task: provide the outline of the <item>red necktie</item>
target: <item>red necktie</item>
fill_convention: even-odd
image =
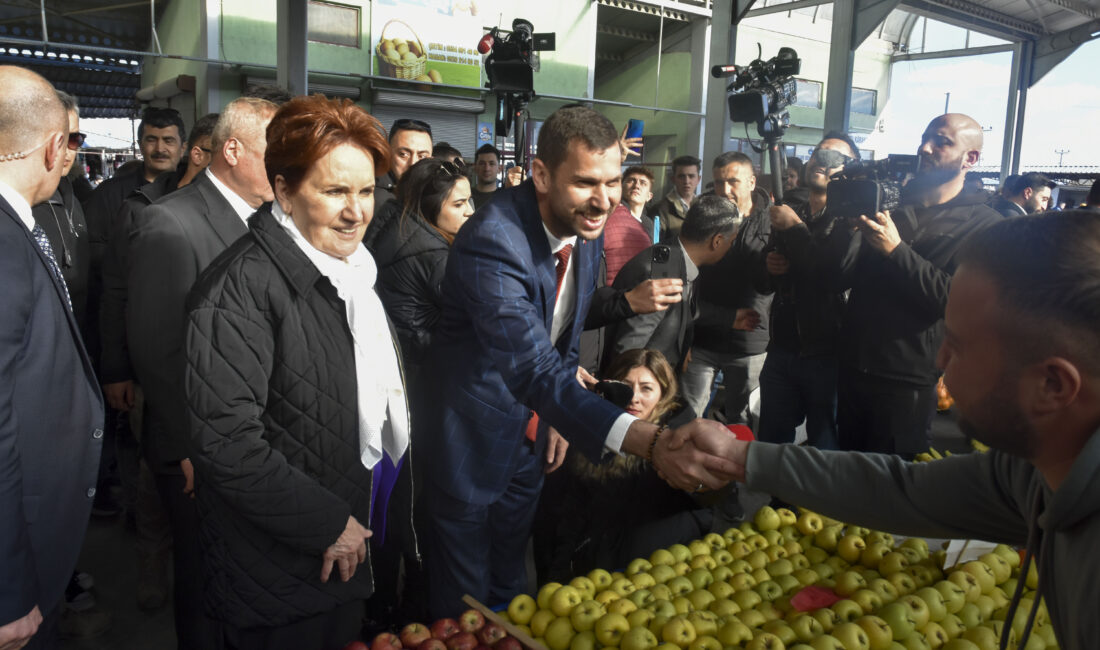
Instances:
[[[562,287],[564,277],[568,267],[568,262],[573,248],[573,244],[567,244],[554,255],[556,262],[556,281],[555,306]],[[527,439],[534,442],[536,437],[539,419],[537,413],[532,411],[525,433]],[[551,314],[551,323],[553,318]]]

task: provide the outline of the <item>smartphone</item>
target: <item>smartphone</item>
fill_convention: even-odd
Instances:
[[[650,279],[664,279],[678,277],[670,262],[671,254],[671,250],[669,245],[663,244],[658,244],[652,247],[652,253]]]
[[[626,135],[627,139],[643,137],[644,125],[644,121],[636,119],[630,119],[627,126]]]

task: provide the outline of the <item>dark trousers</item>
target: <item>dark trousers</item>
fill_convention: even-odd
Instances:
[[[427,498],[430,521],[431,552],[428,558],[431,618],[452,616],[466,608],[461,599],[464,594],[469,594],[481,602],[491,606],[509,602],[514,596],[527,590],[526,548],[543,481],[544,460],[530,446],[526,446],[524,457],[503,495],[494,503],[486,505],[474,504],[457,499],[429,483]]]
[[[838,433],[840,449],[895,454],[911,460],[917,453],[928,451],[930,443],[929,432],[936,405],[935,385],[921,386],[872,376],[841,368],[838,386]]]
[[[837,403],[837,361],[833,356],[803,358],[791,351],[774,346],[768,352],[760,377],[761,401],[760,421],[756,437],[761,441],[775,443],[789,443],[794,441],[796,427],[805,419],[808,444],[821,449],[836,449],[838,444],[836,419]]]
[[[223,626],[224,649],[229,650],[341,650],[350,642],[358,639],[363,621],[363,601],[355,600],[328,611],[284,626],[240,629]]]
[[[199,541],[199,517],[195,501],[183,492],[185,481],[183,475],[158,473],[155,477],[157,488],[169,519],[173,534],[174,584],[173,596],[175,626],[179,650],[217,650],[222,647],[220,642],[221,634],[220,626],[205,614],[204,597],[204,572]]]

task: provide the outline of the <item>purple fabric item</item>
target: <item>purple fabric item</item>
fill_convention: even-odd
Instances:
[[[404,456],[394,465],[389,456],[384,452],[383,457],[372,470],[371,515],[370,528],[381,546],[386,544],[386,538],[387,517],[389,501],[397,481],[404,460]]]

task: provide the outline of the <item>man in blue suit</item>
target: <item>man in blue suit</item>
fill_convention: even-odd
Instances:
[[[53,87],[37,74],[16,67],[0,66],[0,179],[0,459],[0,648],[51,648],[62,597],[77,560],[94,496],[102,436],[103,402],[73,314],[68,291],[46,234],[33,220],[31,207],[51,197],[57,187],[64,164],[69,132],[67,115]]]
[[[557,110],[542,126],[530,180],[507,190],[480,210],[460,231],[450,253],[443,287],[444,303],[433,349],[437,383],[435,420],[422,429],[428,463],[426,494],[431,523],[430,604],[434,616],[450,615],[462,607],[460,597],[467,592],[483,602],[501,603],[527,588],[524,553],[545,472],[559,466],[568,446],[597,462],[606,454],[630,453],[651,459],[658,471],[675,486],[690,490],[721,487],[729,478],[709,473],[701,465],[706,455],[690,445],[672,451],[667,445],[668,433],[623,412],[577,382],[578,341],[592,296],[606,218],[620,200],[621,153],[618,133],[607,119],[589,108],[571,106]],[[715,422],[698,420],[685,427],[702,438],[730,435]]]

